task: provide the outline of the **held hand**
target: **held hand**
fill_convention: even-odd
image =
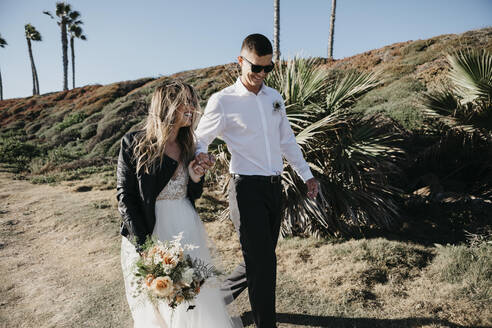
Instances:
[[[190,162],[188,166],[188,170],[190,178],[196,183],[200,181],[201,177],[205,174],[205,171],[201,165],[198,165],[196,159]]]
[[[212,154],[202,153],[198,153],[200,154],[196,155],[195,160],[199,166],[200,165],[204,170],[207,170],[214,166],[215,162],[215,158]]]
[[[306,181],[307,190],[307,194],[311,199],[315,199],[317,197],[318,193],[318,182],[314,177]]]

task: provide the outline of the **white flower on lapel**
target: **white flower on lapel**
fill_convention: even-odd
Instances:
[[[275,112],[279,112],[282,108],[282,102],[278,100],[275,100],[273,103],[273,111]]]

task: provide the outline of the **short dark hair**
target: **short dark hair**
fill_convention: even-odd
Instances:
[[[272,44],[268,38],[261,34],[252,34],[247,36],[244,40],[242,44],[241,50],[246,49],[253,52],[259,56],[263,56],[273,54]]]

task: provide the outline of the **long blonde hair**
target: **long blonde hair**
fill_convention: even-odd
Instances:
[[[178,132],[177,139],[178,144],[181,150],[180,161],[186,165],[194,156],[195,149],[194,138],[194,131],[198,120],[197,118],[200,112],[200,107],[197,94],[192,86],[177,80],[174,80],[156,88],[152,97],[148,115],[142,132],[135,137],[134,157],[136,161],[136,171],[140,172],[141,169],[148,174],[154,173],[156,169],[162,165],[166,145],[167,141],[177,119],[177,110],[181,105],[192,106],[195,110],[192,117],[192,124],[187,127],[181,127]]]

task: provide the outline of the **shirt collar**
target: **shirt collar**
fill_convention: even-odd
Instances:
[[[235,84],[235,88],[239,95],[246,95],[252,92],[247,89],[241,81],[241,79],[239,76]],[[264,82],[262,85],[259,92],[258,91],[258,95],[262,93],[265,94],[267,94],[267,88]]]

